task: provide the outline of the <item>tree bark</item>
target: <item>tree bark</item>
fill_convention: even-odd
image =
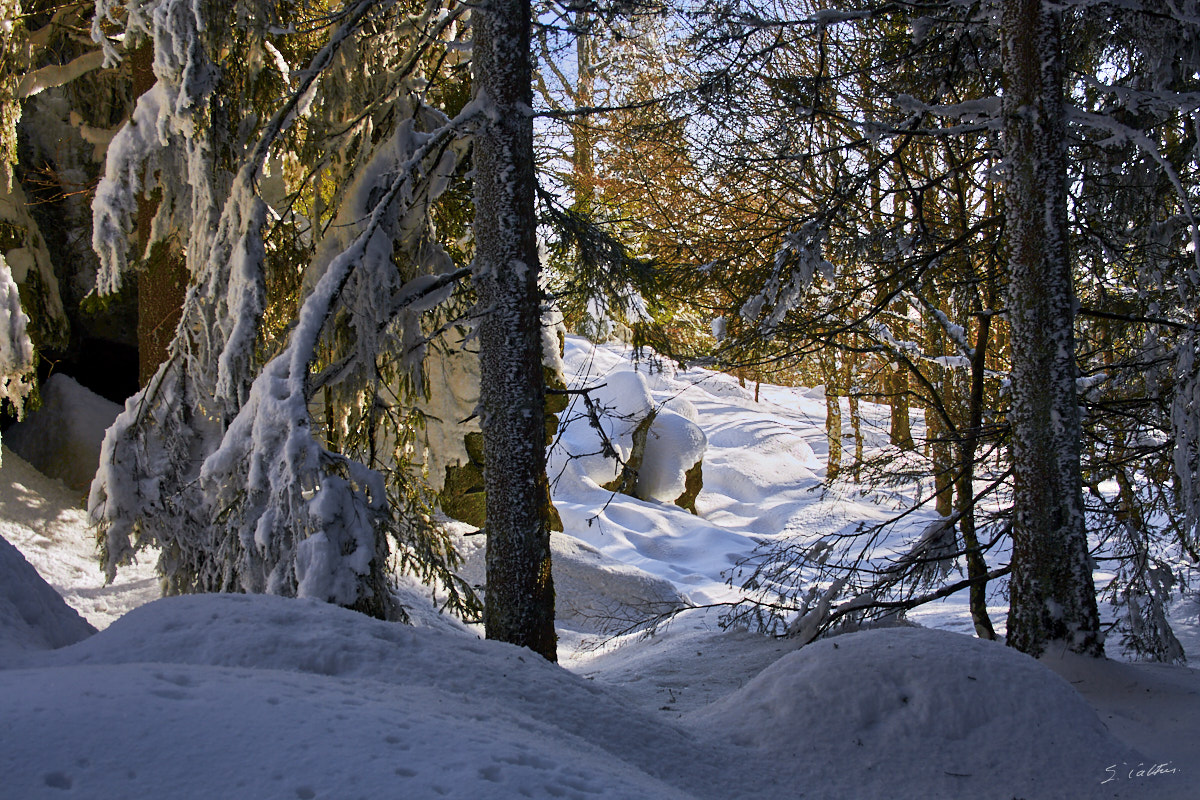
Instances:
[[[472,273],[481,316],[478,328],[481,372],[481,398],[485,467],[487,568],[484,622],[487,637],[528,647],[550,660],[557,660],[550,550],[549,489],[545,468],[544,394],[540,318],[539,265],[535,233],[530,0],[488,0],[474,11],[473,90],[494,112],[491,122],[479,132],[474,143],[476,255]]]
[[[831,349],[825,349],[820,357],[825,387],[825,394],[827,415],[826,420],[826,433],[828,448],[826,480],[831,484],[840,476],[842,449],[842,417],[839,392],[840,376],[837,361],[837,354]]]
[[[929,365],[929,378],[935,390],[924,404],[928,454],[931,462],[934,485],[935,509],[938,515],[945,518],[953,513],[953,487],[954,481],[953,444],[958,432],[943,417],[938,408],[938,397],[947,414],[953,414],[955,400],[953,396],[954,376],[949,368],[938,365]],[[927,352],[937,356],[948,355],[946,336],[939,324],[931,323],[928,328]]]
[[[858,388],[855,383],[861,355],[852,349],[844,355],[844,363],[842,379],[842,390],[848,401],[848,409],[854,444],[854,454],[852,464],[854,481],[858,483],[861,479],[861,470],[864,452],[864,442]]]
[[[595,144],[590,115],[584,114],[574,118],[570,125],[573,148],[572,152],[574,207],[583,214],[590,215],[594,212],[595,177]],[[585,10],[576,11],[576,69],[577,81],[573,99],[577,109],[591,107],[594,102],[595,68],[595,45],[590,27],[590,13]]]
[[[150,230],[159,203],[138,194],[137,227],[139,247],[144,262],[138,276],[138,309],[137,336],[140,386],[145,386],[168,356],[168,349],[181,316],[188,283],[188,272],[185,259],[164,241],[149,247]],[[133,95],[138,98],[154,86],[152,45],[146,42],[134,51],[131,58]]]
[[[1103,651],[1083,512],[1080,467],[1080,421],[1076,396],[1073,321],[1075,299],[1067,243],[1065,122],[1059,12],[1042,0],[1010,0],[1002,6],[1005,152],[1009,172],[1006,193],[1006,217],[1010,267],[1009,312],[1012,353],[1012,459],[1014,476],[1013,545],[1007,644],[1036,657],[1053,641],[1063,641],[1070,650],[1101,657]]]
[[[891,411],[889,437],[891,443],[905,451],[911,451],[916,447],[911,432],[911,403],[909,373],[903,364],[895,363],[887,367],[886,390]],[[908,310],[907,302],[901,301],[896,316],[906,315]],[[905,336],[906,331],[898,335]]]

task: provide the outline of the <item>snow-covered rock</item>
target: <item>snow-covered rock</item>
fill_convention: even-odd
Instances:
[[[662,403],[662,409],[673,412],[698,425],[700,424],[701,420],[699,412],[694,403],[685,398],[677,396],[671,396]]]
[[[659,410],[651,424],[646,441],[644,455],[640,466],[635,493],[639,498],[664,502],[672,502],[684,495],[687,473],[701,461],[707,445],[707,439],[701,428],[693,421],[671,410]]]
[[[430,486],[438,494],[442,510],[450,517],[482,528],[485,522],[485,509],[483,440],[478,418],[480,370],[479,359],[467,328],[453,328],[438,345],[430,348],[423,363],[429,394],[416,402],[425,419],[413,455],[416,464],[422,466]],[[561,336],[566,334],[561,313],[555,308],[543,313],[541,328],[543,367],[547,388],[565,388]],[[553,442],[558,424],[558,413],[568,404],[564,395],[548,394],[545,407],[547,442]],[[553,528],[561,529],[552,510]]]
[[[99,464],[101,443],[105,432],[121,410],[120,406],[92,392],[68,376],[55,373],[40,388],[42,406],[4,433],[4,443],[45,475],[61,480],[73,489],[86,490],[90,484]]]
[[[619,368],[601,376],[590,393],[597,417],[584,413],[582,401],[566,417],[559,444],[550,452],[548,472],[563,494],[586,488],[588,484],[617,489],[642,499],[671,503],[684,496],[689,473],[701,462],[707,443],[704,432],[697,423],[699,416],[695,406],[686,399],[675,397],[656,405],[646,373],[635,369]],[[658,386],[667,379],[656,373]],[[623,475],[623,470],[636,477],[635,481]]]
[[[583,411],[584,405],[580,400],[567,414],[566,427],[561,430],[559,444],[549,452],[548,472],[552,482],[562,477],[573,483],[585,479],[598,486],[612,481],[620,475],[621,466],[632,454],[634,433],[638,426],[653,410],[654,404],[643,374],[629,369],[620,369],[604,375],[589,395],[599,413],[598,429]],[[605,452],[606,440],[617,457]]]

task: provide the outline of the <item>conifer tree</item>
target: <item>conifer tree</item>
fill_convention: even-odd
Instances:
[[[488,0],[474,14],[473,82],[476,100],[487,105],[490,122],[478,132],[474,145],[475,203],[473,281],[478,294],[482,422],[485,456],[487,556],[485,623],[487,637],[529,647],[550,660],[557,660],[550,547],[549,488],[546,473],[539,269],[534,205],[535,181],[533,153],[531,15],[529,0]]]
[[[1069,253],[1067,222],[1066,117],[1063,101],[1064,81],[1060,12],[1041,0],[1009,0],[1003,10],[1004,146],[1008,167],[1005,189],[1009,272],[1008,314],[1012,345],[1012,386],[1013,547],[1007,644],[1037,657],[1051,641],[1062,640],[1076,653],[1103,655],[1082,499],[1080,468],[1081,435],[1076,387],[1073,278]]]
[[[411,399],[420,389],[420,363],[429,339],[422,315],[446,300],[466,275],[441,244],[433,207],[458,177],[481,106],[458,104],[453,118],[433,104],[445,96],[433,82],[450,62],[449,45],[460,37],[465,8],[453,2],[398,4],[358,0],[303,21],[304,33],[288,34],[282,18],[314,11],[268,1],[229,26],[215,24],[216,6],[162,0],[150,10],[102,3],[94,32],[114,60],[121,56],[109,30],[124,29],[126,44],[149,35],[155,44],[154,87],[140,97],[130,122],[114,138],[94,204],[94,245],[102,258],[99,291],[114,291],[127,276],[129,239],[139,195],[156,184],[160,200],[152,232],[177,228],[185,239],[190,279],[182,320],[166,360],[108,431],[89,503],[109,575],[144,544],[161,547],[159,566],[167,592],[244,591],[315,597],[386,618],[404,617],[388,588],[389,552],[424,578],[441,582],[461,612],[471,593],[453,574],[454,551],[431,524],[410,458],[414,419],[386,400]],[[313,412],[322,406],[338,410],[322,419]]]

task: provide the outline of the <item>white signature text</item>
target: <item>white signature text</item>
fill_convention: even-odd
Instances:
[[[1126,777],[1130,779],[1152,777],[1162,775],[1175,774],[1178,770],[1171,762],[1147,764],[1139,761],[1138,765],[1127,771],[1128,763],[1123,762],[1121,766],[1114,764],[1105,768],[1108,777],[1100,782],[1102,785]]]

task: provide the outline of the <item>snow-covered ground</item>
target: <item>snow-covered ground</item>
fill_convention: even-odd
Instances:
[[[626,353],[569,339],[566,363],[577,385],[610,383],[613,404],[634,411],[649,403],[673,415],[652,437],[681,452],[695,446],[694,423],[707,443],[697,516],[666,502],[636,500],[598,488],[607,466],[595,453],[585,420],[564,432],[554,459],[555,499],[567,531],[554,537],[561,667],[516,648],[479,639],[480,631],[431,614],[418,590],[405,595],[419,626],[390,625],[320,603],[258,596],[198,596],[160,600],[150,556],[104,587],[78,490],[62,483],[82,447],[47,455],[49,437],[31,429],[13,436],[42,472],[5,447],[0,477],[0,555],[0,798],[333,798],[382,797],[865,798],[1188,798],[1200,796],[1200,676],[1190,668],[1082,659],[1054,652],[1038,662],[997,644],[973,639],[963,600],[953,599],[910,616],[924,625],[848,634],[807,645],[719,628],[717,609],[688,610],[652,636],[605,637],[648,612],[737,599],[725,573],[761,541],[834,532],[889,513],[853,491],[818,492],[825,465],[824,398],[819,392],[762,386],[760,402],[728,376],[663,367],[634,377]],[[649,458],[652,495],[676,490],[670,471],[686,466],[667,449]],[[1200,656],[1196,606],[1177,609],[1174,623],[1190,656]],[[482,539],[460,528],[469,572],[481,572]],[[70,407],[91,421],[100,409],[69,388]],[[619,447],[628,431],[612,420],[607,431]],[[69,420],[44,418],[46,429],[67,430]],[[1004,619],[1003,599],[997,595],[994,620]],[[34,568],[67,602],[41,585]]]

